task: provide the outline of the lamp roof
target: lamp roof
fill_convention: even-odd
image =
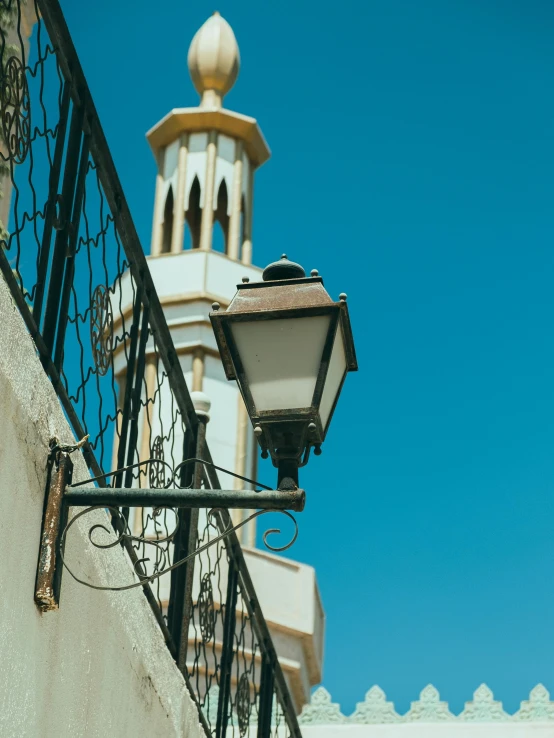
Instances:
[[[289,260],[286,254],[283,254],[280,260],[272,263],[265,268],[262,277],[264,281],[282,280],[300,278],[306,277],[305,272],[302,266]]]

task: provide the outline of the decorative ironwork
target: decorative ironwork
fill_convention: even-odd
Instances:
[[[7,150],[9,158],[14,164],[21,164],[25,161],[30,145],[31,116],[29,89],[27,83],[25,67],[17,56],[11,56],[4,66],[0,87],[0,95],[2,130],[3,137]]]
[[[108,289],[103,284],[99,284],[94,291],[91,303],[90,320],[90,334],[93,357],[99,375],[103,376],[107,374],[110,364],[113,345],[113,313]]]
[[[206,643],[211,640],[214,635],[215,629],[215,618],[213,592],[210,574],[205,574],[202,578],[200,591],[198,599],[198,608],[199,612],[200,628],[203,642]]]
[[[162,545],[173,541],[179,527],[179,516],[175,509],[170,510],[175,516],[176,524],[173,530],[165,535],[154,538],[143,535],[132,535],[127,524],[127,520],[119,508],[104,504],[100,506],[91,506],[74,515],[62,532],[60,540],[60,557],[64,567],[76,581],[93,589],[107,591],[124,591],[143,586],[144,582],[152,582],[190,561],[214,545],[261,515],[269,513],[277,513],[284,514],[292,520],[295,526],[295,532],[291,541],[284,546],[276,548],[266,544],[271,551],[287,550],[297,538],[298,527],[295,518],[286,510],[258,510],[234,526],[230,522],[223,532],[196,549],[192,553],[170,565],[168,552]],[[148,555],[133,561],[134,572],[140,581],[124,585],[96,585],[77,576],[68,564],[63,553],[68,532],[79,518],[90,513],[109,510],[115,523],[115,540],[111,538],[114,530],[101,523],[95,523],[89,528],[88,537],[91,544],[97,549],[109,549],[123,543],[139,544],[146,547],[152,546],[158,554],[150,574],[145,571],[143,565],[151,559]],[[110,541],[95,540],[94,533],[101,530],[110,537]],[[281,533],[280,529],[272,529],[264,532],[264,543],[269,535]],[[220,509],[209,510],[208,516],[213,517],[227,511]],[[162,508],[155,508],[153,515],[157,516]]]
[[[162,438],[158,435],[153,442],[150,455],[152,460],[149,466],[149,480],[151,488],[161,488],[165,487],[166,483],[165,467],[164,458],[163,442]]]
[[[251,705],[250,684],[247,673],[243,673],[240,678],[237,690],[235,702],[239,725],[240,736],[243,737],[248,729],[251,710]]]
[[[81,453],[101,488],[108,484],[106,469],[118,468],[109,481],[112,488],[138,489],[151,470],[139,464],[145,449],[153,449],[157,482],[191,487],[194,476],[201,476],[198,487],[221,490],[207,444],[200,446],[200,427],[150,271],[85,78],[57,0],[12,0],[4,4],[0,35],[0,177],[8,218],[0,226],[0,269],[26,325],[76,438],[85,439]],[[249,723],[257,722],[260,703],[273,704],[280,725],[278,738],[301,737],[291,698],[229,513],[220,509],[198,520],[187,510],[148,507],[111,510],[111,523],[103,510],[81,511],[71,521],[95,515],[90,528],[91,543],[100,549],[122,546],[130,561],[130,586],[142,588],[167,644],[201,709],[200,718],[208,734],[237,738],[242,727],[237,724],[236,695],[243,674],[250,684]],[[187,592],[198,591],[205,574],[211,577],[213,626],[210,630],[204,599],[193,603]],[[263,683],[258,665],[265,662],[274,678]],[[154,451],[157,439],[163,439],[163,456]],[[28,40],[19,29],[35,27]],[[257,733],[262,738],[275,734],[271,728]]]

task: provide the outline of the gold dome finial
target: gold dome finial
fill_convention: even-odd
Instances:
[[[216,10],[213,15],[202,25],[195,35],[191,43],[188,54],[188,67],[194,86],[201,96],[200,107],[221,107],[223,96],[231,89],[237,78],[240,65],[240,57],[238,45],[232,29],[228,23]]]

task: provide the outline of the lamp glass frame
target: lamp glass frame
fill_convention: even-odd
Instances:
[[[348,372],[357,369],[353,340],[346,302],[342,301],[335,303],[330,301],[322,305],[259,310],[239,312],[213,312],[210,316],[226,373],[227,379],[236,379],[252,423],[261,426],[264,432],[267,447],[271,448],[269,424],[286,422],[307,424],[314,421],[317,430],[306,439],[306,431],[301,434],[310,445],[322,443],[325,438]],[[307,406],[274,410],[258,410],[252,395],[245,369],[232,332],[233,324],[239,322],[268,321],[278,319],[290,319],[313,316],[329,316],[330,320],[321,355],[311,404]],[[325,427],[321,421],[320,407],[337,331],[341,329],[346,363]],[[311,280],[290,280],[290,282],[315,281]]]

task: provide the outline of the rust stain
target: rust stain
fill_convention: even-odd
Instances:
[[[49,487],[47,491],[47,499],[44,515],[35,591],[35,603],[42,612],[58,609],[58,594],[56,590],[56,580],[57,548],[59,539],[63,509],[63,498],[66,486],[70,481],[73,465],[68,454],[62,452],[59,456],[58,463],[58,468],[53,471]]]

